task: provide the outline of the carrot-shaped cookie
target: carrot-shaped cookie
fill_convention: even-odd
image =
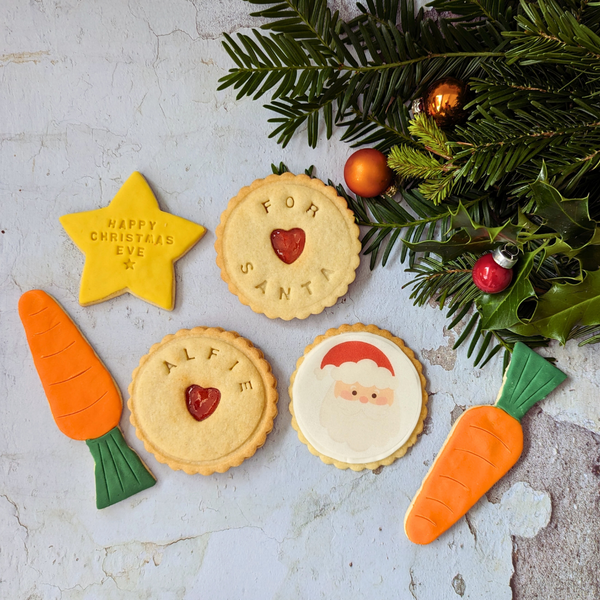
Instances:
[[[517,343],[495,406],[476,406],[469,409],[458,419],[408,509],[404,523],[406,536],[415,543],[428,545],[456,522],[498,481],[515,465],[523,450],[523,434],[520,420],[533,405],[547,395],[565,379],[566,375],[522,343]]]
[[[97,508],[104,508],[152,486],[156,482],[134,451],[128,447],[118,426],[122,410],[122,401],[120,393],[109,372],[71,319],[54,299],[41,290],[32,290],[22,295],[19,301],[19,314],[25,329],[30,349],[54,418],[60,430],[69,437],[76,440],[85,440],[95,460]]]

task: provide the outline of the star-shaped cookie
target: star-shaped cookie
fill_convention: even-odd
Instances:
[[[161,211],[153,193],[143,176],[135,171],[127,180],[107,207],[89,211],[65,215],[60,218],[60,222],[73,241],[86,256],[81,281],[79,303],[84,306],[101,302],[128,292],[159,307],[169,310],[173,310],[175,293],[174,262],[190,250],[206,231],[204,227],[180,217]]]

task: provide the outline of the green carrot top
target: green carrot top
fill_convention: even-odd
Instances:
[[[502,387],[495,405],[505,411],[519,421],[535,403],[544,398],[561,383],[566,379],[566,375],[523,343],[519,342],[514,347],[511,361],[507,370]]]

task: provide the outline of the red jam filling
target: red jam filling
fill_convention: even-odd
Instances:
[[[287,264],[291,264],[298,259],[304,250],[305,242],[305,232],[299,228],[295,228],[290,230],[276,229],[271,232],[271,242],[273,249],[280,260]]]
[[[186,389],[186,403],[189,413],[198,421],[202,421],[206,419],[214,413],[220,401],[221,395],[220,391],[216,388],[204,388],[198,385],[193,384]]]

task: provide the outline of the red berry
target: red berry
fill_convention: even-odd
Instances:
[[[513,275],[512,269],[505,268],[497,264],[494,259],[492,253],[488,253],[479,258],[474,265],[472,273],[473,280],[476,286],[481,290],[490,294],[494,294],[502,292],[510,285]]]

